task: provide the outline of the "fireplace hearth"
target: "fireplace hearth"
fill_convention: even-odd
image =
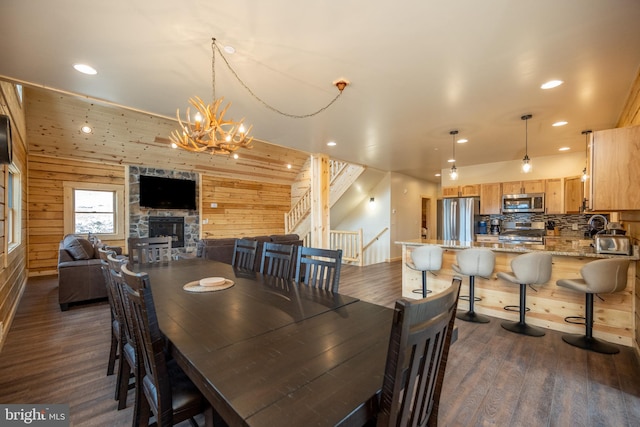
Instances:
[[[150,216],[148,221],[149,233],[149,237],[161,237],[170,236],[172,239],[172,248],[180,248],[184,247],[184,217],[166,217]]]

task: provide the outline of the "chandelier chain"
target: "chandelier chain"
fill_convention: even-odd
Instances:
[[[272,111],[284,116],[298,119],[312,117],[328,109],[331,105],[335,103],[342,93],[341,89],[336,96],[325,106],[314,112],[301,115],[292,114],[284,112],[272,106],[255,94],[239,76],[231,66],[217,44],[215,38],[212,39],[212,44],[214,51],[217,50],[228,68],[241,85],[249,92],[249,94],[266,107]],[[215,70],[213,74],[214,85],[213,83],[214,91],[214,101],[215,99]],[[215,51],[212,59],[215,61]],[[215,62],[211,65],[214,66]]]

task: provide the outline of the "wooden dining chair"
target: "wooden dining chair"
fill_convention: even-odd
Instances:
[[[128,262],[127,258],[116,257],[115,253],[108,253],[106,257],[106,268],[108,276],[107,283],[109,299],[113,302],[118,323],[118,331],[120,346],[118,362],[118,376],[116,382],[116,387],[115,398],[118,402],[118,410],[125,409],[128,391],[136,387],[138,362],[135,353],[135,342],[132,333],[131,322],[128,318],[127,314],[127,310],[122,291],[122,284],[121,267]],[[130,381],[133,376],[134,382]],[[134,407],[138,408],[135,402]],[[138,398],[133,400],[137,402]]]
[[[400,299],[396,302],[390,337],[379,409],[376,426],[436,426],[440,395],[442,388],[460,288],[461,278],[454,277],[452,284],[446,291],[425,299],[415,300]]]
[[[286,245],[268,242],[265,242],[263,246],[262,256],[260,266],[260,273],[270,276],[287,279],[292,278],[292,271],[294,251],[294,245]]]
[[[302,246],[298,248],[295,277],[295,281],[310,286],[332,291],[333,292],[338,292],[342,258],[342,249],[334,250],[314,248]]]
[[[235,268],[254,271],[255,265],[255,259],[258,245],[258,241],[245,239],[236,239],[234,246],[234,249],[232,261],[232,266]]]
[[[167,262],[171,261],[171,244],[172,240],[171,236],[166,236],[164,237],[147,237],[149,238],[132,237],[128,238],[129,261],[131,265],[140,264],[151,264],[161,262]]]
[[[180,368],[174,359],[168,358],[164,337],[160,330],[149,283],[149,276],[145,273],[133,273],[124,265],[122,271],[125,293],[135,330],[138,356],[143,362],[140,368],[142,372],[140,384],[141,394],[140,410],[138,414],[140,425],[147,426],[152,415],[154,415],[158,427],[171,426],[190,419],[193,426],[194,422],[193,417],[204,412],[206,426],[213,426],[213,409],[197,388]]]

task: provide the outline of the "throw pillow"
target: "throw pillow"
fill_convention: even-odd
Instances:
[[[64,247],[75,260],[85,260],[93,258],[93,252],[94,252],[92,244],[87,240],[78,238],[72,235],[67,235],[64,239]]]

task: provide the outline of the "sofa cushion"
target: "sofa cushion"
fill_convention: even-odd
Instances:
[[[63,244],[65,250],[72,256],[74,260],[83,260],[92,259],[94,254],[94,249],[92,243],[85,239],[79,238],[73,235],[68,235],[64,237]]]

